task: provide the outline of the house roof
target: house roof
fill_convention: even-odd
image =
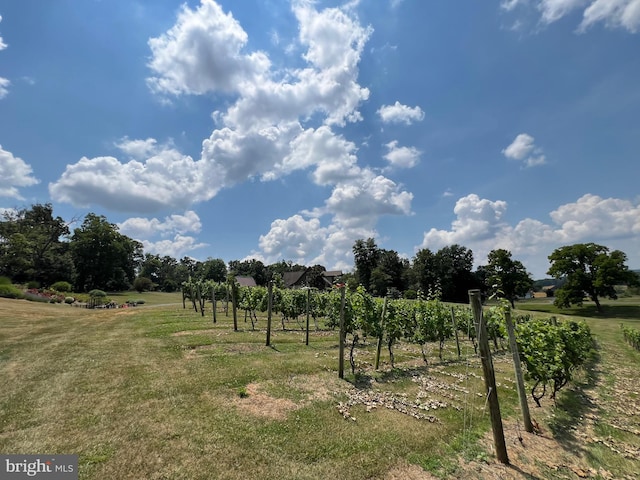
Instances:
[[[247,276],[237,276],[235,279],[240,286],[247,287],[253,287],[257,286],[257,285],[253,277]]]
[[[307,270],[299,270],[301,271],[288,272],[284,272],[283,275],[283,280],[286,287],[288,287],[294,285],[305,275],[306,271]]]

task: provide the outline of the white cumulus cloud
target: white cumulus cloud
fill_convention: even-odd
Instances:
[[[629,266],[640,266],[640,203],[624,199],[606,198],[591,194],[584,195],[575,202],[562,205],[549,214],[551,221],[546,223],[538,219],[525,218],[512,225],[505,222],[504,215],[507,209],[507,202],[482,199],[473,193],[458,200],[454,210],[456,217],[449,230],[432,229],[424,234],[423,242],[417,248],[429,248],[435,251],[447,245],[460,244],[473,250],[476,264],[484,264],[489,251],[500,247],[509,250],[529,268],[538,277],[544,276],[548,268],[548,257],[554,249],[564,245],[593,242],[625,251],[629,257]]]
[[[39,180],[33,176],[33,171],[30,165],[20,158],[15,156],[10,152],[3,149],[0,144],[0,196],[14,198],[20,200],[24,200],[19,191],[19,187],[27,187],[39,183]]]
[[[416,121],[422,121],[424,118],[424,112],[419,106],[411,107],[404,105],[397,101],[396,101],[394,105],[384,105],[378,110],[378,114],[384,123],[402,123],[409,125]]]
[[[383,157],[389,162],[391,166],[401,168],[412,168],[419,163],[421,152],[414,147],[410,147],[398,146],[398,141],[393,141],[385,145],[389,151]]]
[[[518,135],[511,144],[501,151],[506,158],[523,162],[526,167],[530,167],[542,165],[546,163],[546,156],[542,153],[542,149],[536,146],[534,142],[534,137],[525,133],[523,133]]]

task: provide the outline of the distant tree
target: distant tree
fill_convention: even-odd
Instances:
[[[411,274],[411,283],[414,290],[420,291],[425,295],[440,289],[440,284],[436,267],[436,258],[434,253],[430,249],[426,248],[418,250],[412,261]]]
[[[241,276],[248,276],[253,277],[257,285],[262,286],[266,286],[267,282],[267,270],[262,261],[254,259],[242,261],[234,260],[229,262],[228,273],[234,277]]]
[[[279,275],[280,280],[284,277],[284,273],[289,272],[300,271],[308,269],[305,265],[295,264],[291,261],[285,261],[284,259],[280,261],[269,265],[265,267],[267,274],[267,280],[271,280],[274,276]]]
[[[70,233],[68,224],[60,217],[53,217],[53,208],[51,204],[36,204],[16,212],[8,211],[4,212],[0,221],[0,275],[5,275],[11,278],[16,282],[36,281],[42,285],[48,286],[57,281],[72,281],[74,273],[74,266],[69,250],[69,245],[65,238]]]
[[[610,252],[608,248],[594,243],[586,243],[561,247],[557,249],[548,258],[552,264],[547,273],[555,278],[565,278],[566,281],[561,288],[556,289],[554,303],[560,307],[568,307],[573,304],[582,305],[585,296],[591,299],[595,304],[598,312],[603,311],[599,300],[604,297],[617,300],[615,285],[638,285],[638,276],[625,265],[627,258],[624,252],[617,250]]]
[[[441,300],[448,302],[453,302],[464,303],[468,302],[468,290],[479,287],[477,280],[472,271],[473,263],[473,254],[471,250],[457,244],[441,248],[435,255],[434,261],[436,274],[439,282],[441,293]]]
[[[210,257],[203,262],[198,262],[196,269],[196,277],[207,280],[212,280],[216,282],[224,282],[227,275],[227,269],[225,261],[221,259],[214,259]]]
[[[327,283],[324,279],[324,272],[326,272],[326,268],[321,265],[314,265],[307,270],[307,285],[313,288],[324,289],[328,287]]]
[[[76,286],[79,291],[86,291],[96,289],[116,291],[130,288],[136,276],[136,272],[143,258],[143,249],[142,244],[120,233],[116,225],[108,222],[106,218],[89,212],[80,227],[75,230],[71,239],[70,246],[77,272]]]
[[[373,238],[369,238],[366,240],[360,239],[356,240],[353,247],[355,270],[354,272],[359,283],[364,286],[367,290],[371,290],[371,280],[373,271],[377,266],[380,254],[380,251]]]
[[[481,270],[488,293],[497,297],[506,299],[510,302],[512,307],[515,307],[515,299],[519,296],[523,296],[530,291],[533,285],[533,280],[522,263],[516,260],[512,260],[512,253],[504,249],[491,250],[488,256],[488,265]]]
[[[140,293],[146,291],[150,291],[154,289],[154,284],[150,278],[139,276],[134,279],[133,285],[133,289]]]
[[[393,250],[379,249],[377,257],[377,263],[371,273],[370,286],[371,291],[374,295],[381,296],[387,295],[391,289],[397,292],[403,292],[408,286],[407,282],[408,278],[407,271],[409,267],[408,261],[400,257],[397,252]]]

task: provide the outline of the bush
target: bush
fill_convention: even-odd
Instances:
[[[107,296],[106,292],[103,291],[98,289],[95,289],[88,292],[89,296],[93,298],[101,297],[105,297]]]
[[[66,304],[70,304],[74,303],[75,300],[74,297],[65,297],[64,301]]]
[[[40,282],[34,280],[27,282],[27,288],[30,289],[39,289],[40,287]]]
[[[44,303],[49,303],[51,302],[51,298],[46,296],[43,296],[37,293],[34,293],[34,291],[28,291],[24,293],[24,298],[29,301],[39,302]]]
[[[58,281],[51,285],[51,289],[56,291],[59,292],[64,292],[64,293],[73,291],[72,290],[72,286],[69,282],[63,281]]]
[[[11,284],[0,283],[0,297],[6,298],[17,299],[24,298],[23,292]]]
[[[144,291],[149,291],[153,289],[153,284],[152,280],[146,277],[140,276],[135,279],[133,283],[133,287],[136,291],[140,293]]]
[[[0,285],[12,285],[12,280],[7,277],[4,276],[0,276]]]

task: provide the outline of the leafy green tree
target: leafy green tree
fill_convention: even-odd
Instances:
[[[63,239],[70,234],[68,225],[62,218],[53,216],[53,208],[51,204],[35,204],[30,207],[14,212],[5,212],[0,221],[0,275],[6,275],[12,278],[15,282],[36,281],[43,285],[47,286],[59,280],[72,280],[74,272],[73,264],[69,251],[69,244]]]
[[[152,280],[147,277],[139,276],[134,279],[133,287],[136,291],[140,293],[146,291],[150,291],[154,289],[154,284]]]
[[[488,256],[488,265],[481,270],[485,278],[485,284],[489,294],[508,300],[511,304],[512,308],[515,308],[514,302],[518,296],[522,296],[531,290],[533,284],[533,280],[522,263],[517,260],[513,260],[511,252],[504,249],[491,250]]]
[[[381,296],[385,296],[391,291],[404,291],[408,285],[408,277],[407,272],[409,268],[409,264],[407,260],[400,257],[396,251],[392,250],[380,249],[378,253],[378,260],[376,265],[371,274],[370,284],[370,288],[373,295]]]
[[[561,308],[573,305],[582,305],[584,298],[588,296],[595,304],[598,312],[602,311],[600,298],[617,299],[615,285],[638,285],[638,276],[625,265],[627,258],[623,252],[616,250],[610,252],[607,247],[593,243],[587,243],[560,247],[548,257],[552,264],[547,273],[555,278],[563,278],[567,280],[562,287],[556,290],[554,303]]]
[[[435,272],[439,280],[441,293],[441,300],[447,302],[468,302],[468,290],[479,286],[476,278],[472,272],[473,262],[473,254],[471,250],[459,245],[455,244],[441,249],[435,254],[434,262]]]
[[[108,222],[106,218],[89,212],[85,218],[81,227],[76,229],[72,237],[70,246],[77,272],[76,283],[77,290],[84,291],[98,289],[104,289],[112,291],[122,290],[130,288],[136,276],[136,271],[143,258],[142,244],[120,233],[116,225]]]
[[[436,271],[436,266],[435,255],[430,249],[426,248],[418,250],[412,261],[411,276],[413,288],[416,290],[422,291],[425,295],[440,289],[438,275]]]
[[[267,270],[262,261],[254,259],[242,261],[234,260],[229,262],[229,274],[235,277],[240,276],[248,276],[253,277],[257,285],[262,286],[266,286],[268,278],[267,277]]]
[[[198,262],[196,269],[196,277],[207,280],[212,280],[216,282],[224,282],[227,275],[227,269],[225,261],[221,259],[214,259],[210,257],[203,262]]]
[[[380,255],[380,250],[377,246],[373,238],[368,238],[367,240],[359,239],[355,242],[353,247],[355,270],[355,274],[359,283],[364,286],[367,290],[371,290],[371,281],[373,272],[377,265]]]

